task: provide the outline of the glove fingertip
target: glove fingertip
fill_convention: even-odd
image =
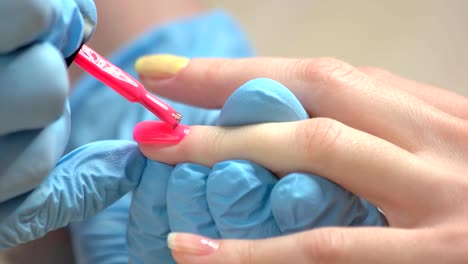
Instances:
[[[219,116],[218,125],[229,126],[255,124],[255,123],[276,122],[295,121],[308,118],[308,114],[302,106],[299,101],[291,91],[281,84],[273,80],[264,78],[260,78],[249,81],[236,90],[227,100]]]
[[[167,208],[170,228],[172,232],[182,232],[195,233],[214,238],[218,238],[219,234],[209,209],[206,197],[206,182],[210,169],[204,166],[196,164],[184,163],[176,166],[170,177],[167,190]]]
[[[254,163],[247,161],[227,161],[216,164],[213,169],[208,178],[207,185],[207,199],[209,207],[220,233],[223,238],[261,238],[275,236],[281,233],[271,213],[270,204],[270,196],[271,190],[276,182],[276,178],[266,169]]]

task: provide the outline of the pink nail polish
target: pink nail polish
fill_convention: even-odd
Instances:
[[[219,247],[219,243],[212,239],[197,235],[184,233],[170,233],[167,240],[169,249],[174,252],[191,255],[208,255],[216,251]]]
[[[146,121],[137,124],[134,128],[133,133],[134,140],[139,143],[146,144],[175,144],[181,141],[184,137],[190,133],[190,127],[185,125],[180,124],[174,129],[168,125],[160,121]]]

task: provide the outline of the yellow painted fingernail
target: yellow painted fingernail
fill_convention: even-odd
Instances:
[[[173,77],[183,69],[187,66],[190,60],[187,58],[173,55],[165,54],[159,55],[153,55],[140,57],[135,64],[135,69],[138,74],[149,77],[157,79],[165,79]]]

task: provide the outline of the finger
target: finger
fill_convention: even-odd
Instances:
[[[0,127],[0,135],[21,130],[42,128],[56,120],[64,111],[69,86],[67,77],[66,68],[61,55],[55,48],[48,44],[39,44],[18,52],[21,54],[13,54],[0,56],[0,80],[2,80],[2,87],[0,90],[0,119],[4,123]]]
[[[386,83],[393,87],[407,92],[415,96],[441,110],[451,115],[468,120],[468,99],[465,97],[448,90],[425,84],[420,83],[400,77],[382,69],[371,67],[359,67],[358,69],[368,75],[372,78],[382,83]]]
[[[168,79],[155,81],[151,78],[152,68],[143,66],[137,67],[148,88],[161,95],[191,104],[201,105],[207,107],[220,107],[238,86],[253,78],[266,77],[278,81],[290,89],[306,109],[310,115],[334,119],[355,128],[377,136],[410,150],[414,150],[429,145],[439,138],[432,131],[438,131],[438,125],[455,121],[418,99],[397,89],[390,89],[385,86],[378,85],[365,74],[345,63],[334,59],[303,59],[255,58],[253,59],[227,60],[219,59],[192,59],[186,67],[173,77]],[[147,64],[160,63],[156,57],[149,57]],[[421,130],[428,132],[427,136],[421,136]],[[140,61],[139,65],[145,65],[145,59]],[[394,127],[398,123],[398,130]]]
[[[0,2],[0,16],[2,20],[0,24],[0,35],[5,36],[0,39],[0,53],[6,53],[23,46],[31,42],[47,29],[52,21],[53,15],[51,1],[25,0],[18,1],[16,0],[8,0]]]
[[[272,211],[277,223],[283,233],[290,233],[307,230],[312,228],[332,226],[384,225],[385,221],[375,206],[365,203],[358,197],[334,183],[323,178],[308,174],[302,173],[291,173],[282,178],[274,187],[271,196],[271,203]]]
[[[0,2],[0,35],[4,37],[0,41],[0,53],[7,53],[24,47],[36,41],[47,41],[51,43],[62,52],[67,57],[74,53],[81,45],[84,28],[83,15],[95,25],[96,19],[96,12],[94,4],[90,1],[52,1],[30,0],[7,0]]]
[[[271,172],[252,162],[236,160],[229,160],[214,165],[207,182],[207,200],[212,214],[220,233],[223,238],[259,238],[275,236],[281,233],[271,213],[270,198],[271,189],[277,181]],[[283,122],[304,119],[308,117],[306,112],[297,99],[287,88],[275,81],[267,79],[257,79],[248,82],[240,87],[232,94],[223,107],[217,125],[230,126],[252,124],[266,122]]]
[[[9,184],[0,184],[0,202],[2,202],[36,188],[49,174],[61,157],[66,146],[70,129],[70,113],[67,107],[63,114],[59,119],[43,129],[18,132],[9,134],[5,136],[0,137],[0,181]],[[40,161],[38,164],[38,157],[40,157]]]
[[[194,233],[216,238],[220,237],[217,226],[213,219],[208,203],[207,190],[207,180],[211,169],[196,164],[184,163],[176,166],[169,179],[167,190],[167,207],[170,229],[174,232],[185,232]]]
[[[468,259],[463,251],[445,242],[442,232],[427,230],[410,230],[383,228],[325,228],[276,238],[261,240],[214,240],[189,234],[171,234],[168,241],[174,257],[178,263],[204,264],[219,263],[299,263],[325,263],[329,264],[372,263],[453,263],[462,263]]]
[[[210,166],[223,160],[236,159],[250,160],[274,171],[302,171],[325,177],[359,196],[364,197],[383,210],[390,209],[395,215],[387,215],[390,219],[401,225],[413,224],[405,221],[416,221],[420,219],[431,219],[428,214],[434,216],[431,212],[445,212],[448,207],[460,193],[454,193],[455,188],[454,184],[463,184],[432,166],[420,160],[412,154],[381,139],[329,119],[316,118],[303,121],[284,123],[272,123],[230,128],[192,126],[190,134],[177,144],[164,143],[140,145],[140,149],[149,158],[172,164],[183,162],[192,162]],[[428,203],[420,199],[421,195],[430,192],[438,197],[435,202]],[[159,133],[156,129],[148,126],[148,133]],[[441,183],[446,184],[448,189],[440,190]],[[395,219],[397,215],[405,219]],[[400,193],[396,197],[393,193]],[[413,189],[418,185],[418,190]]]
[[[119,264],[128,263],[128,254],[126,244],[126,237],[128,222],[129,207],[132,195],[128,194],[116,202],[94,217],[81,222],[71,224],[70,229],[74,256],[77,263],[102,264]]]
[[[262,79],[256,79],[249,81],[241,86],[228,98],[223,107],[218,120],[217,124],[223,126],[233,126],[272,122],[282,122],[302,120],[308,118],[308,114],[298,100],[291,91],[281,84],[273,80],[264,78]]]
[[[206,188],[208,205],[218,228],[222,238],[260,238],[276,236],[281,233],[273,217],[271,210],[270,198],[271,190],[277,181],[274,175],[266,169],[256,164],[246,161],[226,161],[216,164],[213,168],[208,179]]]
[[[159,162],[155,162],[148,160],[140,181],[137,188],[134,190],[132,202],[130,208],[129,224],[127,238],[127,243],[129,251],[129,258],[136,263],[151,263],[155,258],[163,262],[172,263],[172,257],[165,241],[170,231],[167,209],[167,200],[166,202],[168,182],[174,167]]]
[[[72,222],[81,221],[94,215],[113,203],[132,190],[138,183],[146,162],[135,144],[129,141],[103,141],[84,146],[64,156],[44,182],[31,192],[7,201],[1,204],[0,217],[0,248],[10,247],[39,238],[51,231],[65,226]]]

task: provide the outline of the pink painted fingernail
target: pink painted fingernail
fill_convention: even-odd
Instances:
[[[197,235],[185,233],[170,233],[167,240],[168,246],[171,250],[171,251],[183,254],[192,255],[208,255],[216,251],[219,247],[219,243],[212,239]]]
[[[134,140],[139,143],[146,144],[176,144],[180,142],[184,137],[190,133],[190,127],[185,125],[180,124],[174,129],[166,124],[160,121],[146,121],[137,124],[134,128],[133,133]]]

